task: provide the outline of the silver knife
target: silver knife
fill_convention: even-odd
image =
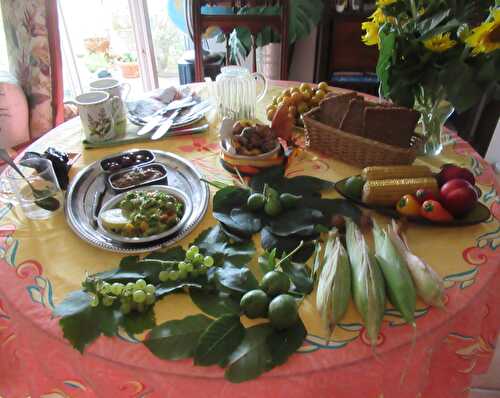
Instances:
[[[177,101],[176,105],[171,107],[170,105],[163,109],[162,109],[161,113],[157,114],[136,133],[139,137],[140,136],[144,135],[150,132],[157,127],[160,122],[165,118],[164,113],[173,110],[177,110],[192,106],[196,103],[191,100],[186,102]]]
[[[156,140],[159,139],[165,135],[169,130],[174,122],[175,118],[177,117],[180,112],[180,108],[174,111],[168,118],[165,122],[161,124],[153,134],[151,137],[152,140]]]

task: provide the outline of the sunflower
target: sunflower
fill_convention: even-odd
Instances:
[[[500,48],[500,8],[496,8],[492,13],[493,20],[484,23],[472,30],[471,34],[465,40],[466,44],[473,49],[473,54],[488,53]]]
[[[377,8],[368,18],[369,19],[374,23],[380,25],[386,22],[386,18],[387,19],[381,8]]]
[[[455,46],[458,43],[450,38],[450,32],[446,33],[441,33],[434,36],[428,39],[423,42],[424,46],[431,51],[436,52],[443,52]]]
[[[377,3],[376,3],[378,7],[384,7],[392,4],[397,2],[399,0],[377,0]]]
[[[362,40],[364,44],[369,46],[371,45],[375,45],[379,44],[379,26],[377,23],[373,22],[363,22],[362,25],[362,29],[366,31],[364,36],[363,34],[362,39]]]

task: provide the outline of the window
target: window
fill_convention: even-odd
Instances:
[[[87,90],[89,82],[97,78],[110,76],[123,80],[131,85],[131,96],[139,96],[144,92],[156,88],[179,84],[177,63],[185,48],[185,35],[173,24],[167,14],[167,0],[89,0],[83,1],[59,0],[59,18],[63,59],[63,69],[65,97],[70,98]]]

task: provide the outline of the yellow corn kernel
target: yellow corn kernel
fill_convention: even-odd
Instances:
[[[402,196],[406,194],[415,194],[418,189],[423,188],[429,189],[436,194],[438,193],[438,185],[436,179],[432,177],[424,177],[420,178],[412,178],[390,179],[368,181],[364,184],[362,198],[364,203],[369,204],[387,206],[394,206]]]
[[[428,166],[421,165],[404,165],[400,166],[376,166],[368,167],[364,168],[362,172],[362,176],[365,181],[378,180],[400,178],[410,178],[431,177],[432,173]]]

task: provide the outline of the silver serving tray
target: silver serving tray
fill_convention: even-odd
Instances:
[[[103,234],[95,223],[92,212],[94,199],[99,183],[103,181],[99,161],[94,162],[78,173],[71,182],[67,190],[65,205],[66,220],[73,231],[82,239],[95,247],[114,252],[130,254],[148,252],[170,246],[187,236],[202,220],[207,210],[210,196],[208,185],[199,179],[203,177],[192,163],[172,153],[160,151],[152,151],[156,157],[156,162],[164,164],[168,171],[168,185],[177,188],[185,193],[192,201],[193,211],[183,227],[173,235],[152,242],[142,243],[126,243],[117,241]],[[108,188],[103,199],[103,204],[116,195]]]

